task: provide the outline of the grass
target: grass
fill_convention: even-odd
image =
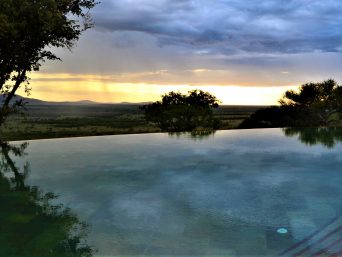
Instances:
[[[146,123],[143,113],[138,109],[138,105],[134,105],[113,104],[111,105],[90,105],[70,106],[62,105],[58,106],[54,105],[34,105],[28,106],[23,116],[15,116],[10,118],[0,129],[1,140],[5,141],[24,140],[53,138],[70,137],[90,136],[124,134],[151,133],[160,132],[160,129],[151,124]],[[234,129],[246,118],[262,106],[222,106],[215,111],[215,116],[221,120],[222,124],[221,129]]]

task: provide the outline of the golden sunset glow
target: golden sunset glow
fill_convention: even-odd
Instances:
[[[223,104],[232,105],[270,105],[277,104],[277,101],[286,90],[293,89],[297,86],[260,87],[232,85],[228,85],[178,84],[160,84],[140,82],[115,82],[119,77],[108,76],[89,75],[57,74],[36,73],[32,75],[32,80],[31,84],[34,89],[30,97],[51,101],[68,101],[89,100],[106,103],[133,102],[145,102],[158,100],[162,94],[172,91],[179,91],[183,93],[195,89],[200,89],[214,94]],[[137,77],[137,74],[126,74],[127,78]],[[206,71],[195,70],[194,73],[201,73]],[[118,76],[122,78],[125,76]]]

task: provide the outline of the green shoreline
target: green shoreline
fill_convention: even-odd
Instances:
[[[111,104],[113,105],[69,105],[31,105],[26,108],[25,116],[19,116],[11,117],[5,125],[0,128],[0,140],[5,141],[14,141],[55,138],[80,137],[112,135],[131,134],[152,133],[161,132],[161,130],[151,124],[146,123],[143,113],[139,110],[138,105]],[[215,110],[215,116],[222,121],[222,125],[220,129],[224,130],[237,128],[240,123],[258,109],[263,108],[262,106],[222,106],[217,110]]]

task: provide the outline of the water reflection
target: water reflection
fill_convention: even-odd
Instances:
[[[298,136],[298,139],[303,143],[310,146],[318,144],[321,144],[328,148],[333,148],[337,143],[342,141],[342,128],[338,127],[321,127],[319,128],[284,128],[283,130],[284,134],[288,137]]]
[[[210,137],[215,135],[216,131],[217,130],[205,130],[201,129],[199,130],[194,130],[190,132],[169,132],[168,134],[171,138],[174,137],[179,138],[177,139],[184,138],[188,138],[194,140],[201,140],[206,139]]]
[[[20,169],[10,156],[22,157],[25,153],[28,144],[12,145],[5,142],[0,142],[0,222],[0,256],[42,257],[57,256],[61,257],[65,256],[72,257],[76,256],[83,257],[88,257],[93,256],[93,249],[85,242],[86,230],[86,224],[79,221],[78,217],[69,210],[61,205],[55,205],[51,203],[57,197],[52,192],[44,193],[37,187],[32,187],[25,184],[25,180],[29,172],[29,164],[27,163]]]
[[[79,219],[86,221],[90,226],[87,241],[98,249],[97,256],[226,256],[242,257],[309,256],[325,251],[327,256],[337,256],[341,251],[341,245],[334,245],[342,236],[342,207],[340,198],[342,194],[341,157],[342,145],[338,143],[333,150],[322,147],[308,147],[293,138],[287,138],[280,129],[220,131],[204,140],[192,140],[187,136],[176,139],[165,133],[32,141],[25,156],[15,158],[15,149],[10,152],[8,144],[3,147],[15,163],[8,162],[4,154],[1,155],[9,170],[2,170],[3,175],[0,196],[7,190],[13,199],[0,198],[7,205],[0,210],[0,220],[3,212],[18,223],[6,223],[7,229],[3,230],[0,222],[0,256],[90,256],[92,252],[65,254],[69,242],[79,230],[73,230],[74,222],[79,225]],[[55,192],[60,196],[53,203],[67,204],[78,217],[69,220],[64,216],[51,214],[54,210],[50,201],[45,211],[40,209],[43,201],[39,196],[25,196],[35,189],[32,185],[38,185],[40,191]],[[55,254],[36,254],[39,244],[44,246],[49,239]],[[20,232],[35,239],[17,242],[12,238],[19,237]],[[17,174],[22,175],[22,179],[10,180],[16,176],[12,166],[21,166]],[[83,237],[79,236],[77,249],[85,245]],[[22,198],[22,208],[12,207],[19,205],[15,197]],[[11,246],[11,251],[4,252],[2,245]],[[66,227],[62,232],[55,232],[57,227]],[[24,158],[30,162],[30,167],[22,163]],[[31,216],[36,220],[27,225]],[[57,252],[59,244],[64,251]],[[278,233],[285,229],[288,233]],[[16,250],[21,245],[23,251]],[[6,182],[10,187],[2,186]],[[42,213],[36,215],[36,209]],[[56,220],[57,226],[50,220]],[[62,234],[57,238],[53,238],[57,234]],[[31,248],[36,247],[35,253]]]

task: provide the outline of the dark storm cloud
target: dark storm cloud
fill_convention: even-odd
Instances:
[[[227,55],[240,52],[259,53],[295,53],[318,52],[342,52],[342,0],[265,0],[261,1],[249,0],[218,0],[214,1],[202,0],[105,0],[98,8],[94,16],[97,28],[112,31],[121,31],[142,32],[156,37],[160,45],[181,45],[191,52],[211,54],[217,53]]]

